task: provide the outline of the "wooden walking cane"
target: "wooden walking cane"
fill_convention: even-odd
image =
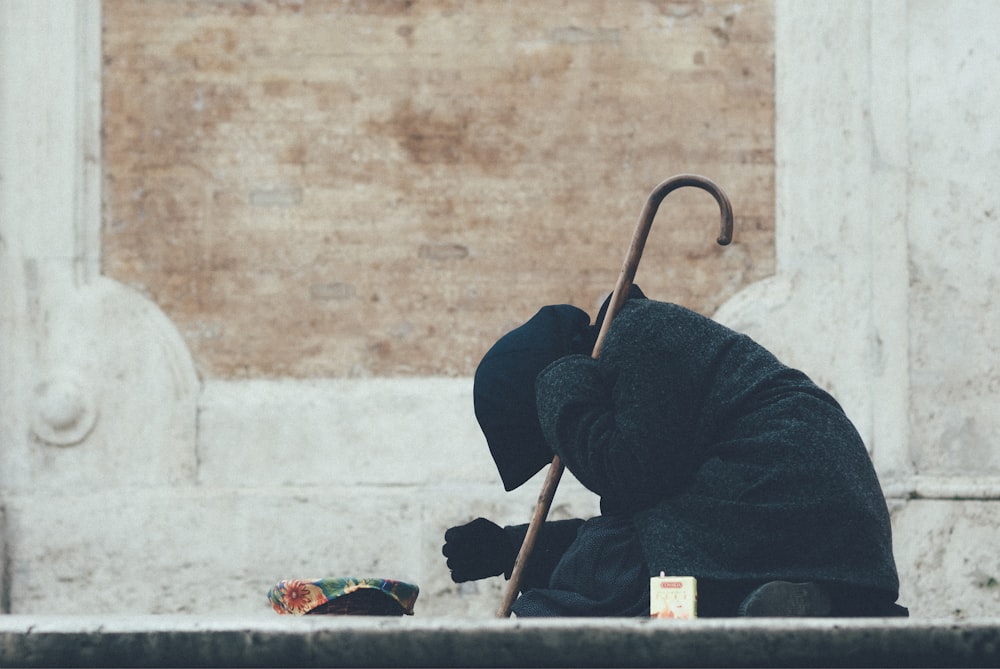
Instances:
[[[731,203],[725,193],[712,181],[704,177],[691,174],[682,174],[671,177],[657,186],[650,194],[642,211],[620,274],[612,294],[607,311],[592,352],[592,358],[597,359],[610,324],[625,302],[633,282],[649,231],[660,203],[673,190],[687,186],[700,188],[709,192],[717,202],[721,211],[721,227],[717,243],[725,246],[732,240],[733,218]],[[518,595],[523,572],[533,550],[539,532],[546,519],[564,468],[557,454],[553,459],[548,471],[526,534],[514,565],[497,617],[506,618],[510,616],[513,605]]]

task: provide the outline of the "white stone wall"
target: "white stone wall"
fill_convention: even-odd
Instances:
[[[501,579],[458,587],[450,582],[439,553],[444,528],[479,515],[516,523],[529,518],[541,480],[504,495],[471,412],[470,379],[203,381],[169,320],[142,296],[100,276],[100,3],[96,0],[0,0],[0,311],[0,605],[15,613],[211,612],[268,616],[264,593],[279,578],[318,575],[370,575],[404,578],[422,586],[418,615],[491,616],[500,600]],[[988,616],[1000,598],[1000,540],[996,521],[1000,494],[999,321],[994,312],[998,211],[989,181],[1000,166],[995,115],[1000,95],[990,79],[1000,59],[989,28],[1000,20],[1000,6],[968,1],[862,0],[824,5],[783,0],[776,7],[777,135],[777,273],[734,297],[716,317],[748,332],[833,391],[861,429],[891,500],[904,603],[916,617]],[[568,477],[558,492],[553,517],[596,513],[593,497]]]
[[[998,242],[995,196],[988,182],[1000,163],[994,110],[1000,95],[988,82],[1000,59],[988,26],[1000,16],[1000,7],[972,2],[850,2],[824,6],[790,1],[778,3],[776,14],[778,273],[732,299],[715,316],[750,333],[834,391],[862,432],[875,460],[893,512],[896,554],[902,582],[901,600],[917,616],[974,616],[993,612],[1000,598],[998,515],[1000,436],[998,353],[1000,324],[993,301],[999,272],[992,261]]]

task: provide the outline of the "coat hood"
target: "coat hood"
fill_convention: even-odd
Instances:
[[[505,335],[492,346],[479,364],[474,377],[474,403],[476,416],[506,490],[510,491],[520,486],[552,460],[553,452],[546,443],[539,423],[535,399],[535,379],[544,368],[559,358],[575,352],[573,342],[590,328],[590,318],[583,310],[570,305],[552,305],[541,308],[529,321]]]
[[[514,490],[552,461],[553,451],[545,441],[538,418],[534,382],[541,371],[559,358],[572,354],[591,354],[602,322],[610,301],[610,295],[600,310],[597,323],[591,326],[589,314],[574,306],[563,304],[542,307],[529,321],[505,335],[490,348],[478,366],[474,379],[474,403],[476,416],[506,490]],[[636,285],[629,292],[629,299],[645,297]]]

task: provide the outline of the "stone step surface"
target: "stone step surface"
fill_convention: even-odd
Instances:
[[[532,620],[345,617],[329,616],[246,619],[199,616],[155,616],[117,617],[0,615],[0,667],[196,667],[214,666],[237,667],[612,667],[758,667],[994,667],[1000,665],[1000,619],[956,620],[872,619],[748,619],[673,621],[642,619],[548,619]]]

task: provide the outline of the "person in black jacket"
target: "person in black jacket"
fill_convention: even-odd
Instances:
[[[604,311],[594,326],[583,311],[568,305],[545,306],[527,323],[501,338],[482,359],[475,376],[475,411],[506,490],[514,490],[551,461],[554,452],[585,487],[600,496],[601,515],[596,518],[546,522],[542,529],[512,612],[519,616],[649,616],[649,577],[662,573],[697,577],[699,616],[903,616],[907,610],[896,603],[899,587],[886,502],[867,451],[857,431],[834,398],[799,371],[786,366],[751,339],[681,306],[647,299],[635,288],[613,322],[597,361],[589,355]],[[481,517],[446,531],[443,552],[456,583],[510,573],[527,525],[503,527]]]

